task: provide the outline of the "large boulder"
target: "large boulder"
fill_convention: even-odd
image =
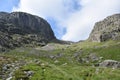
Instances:
[[[105,67],[116,68],[120,68],[120,62],[113,60],[105,60],[98,65],[101,67]]]
[[[101,42],[109,40],[120,40],[120,14],[116,14],[111,16],[110,16],[101,21],[96,23],[93,30],[92,31],[88,40],[90,41],[97,42]]]

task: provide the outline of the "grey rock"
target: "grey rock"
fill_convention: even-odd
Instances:
[[[10,27],[8,28],[7,28],[9,32],[17,34],[17,33],[19,34],[30,33],[34,33],[39,34],[48,39],[48,40],[50,39],[54,39],[55,37],[53,32],[49,24],[48,23],[48,22],[41,18],[37,16],[26,13],[20,12],[11,12],[13,13],[9,13],[5,16],[0,17],[0,20],[3,20],[5,24],[6,25]]]
[[[110,16],[101,21],[96,23],[88,39],[90,41],[97,42],[101,42],[109,40],[120,40],[120,14],[116,14],[111,16]]]
[[[20,12],[11,12],[13,13],[0,12],[0,51],[4,51],[4,49],[12,49],[16,47],[25,46],[23,45],[32,46],[42,46],[47,45],[45,44],[51,41],[56,40],[57,40],[51,28],[51,27],[47,21],[42,18],[41,18],[37,16],[26,13]]]
[[[12,60],[12,58],[4,56],[0,56],[0,61],[2,61],[2,63],[0,63],[0,79],[5,80],[13,80],[10,78],[14,77],[14,72],[22,66],[27,64],[27,62],[26,61],[22,61],[20,60],[16,61]]]
[[[107,67],[116,68],[120,68],[120,62],[113,60],[105,60],[98,65],[101,67]]]
[[[25,73],[27,77],[29,77],[33,76],[34,72],[32,71],[31,71],[27,70],[29,71],[24,71],[24,73]]]
[[[96,54],[92,53],[90,53],[90,54],[84,57],[81,57],[79,56],[76,58],[78,62],[83,63],[98,62],[100,59]]]
[[[63,54],[62,53],[58,53],[57,55],[56,53],[56,58],[59,58],[63,56]]]
[[[90,60],[94,62],[94,61],[98,61],[99,59],[99,57],[98,56],[94,54],[90,54],[89,57]]]
[[[6,79],[7,80],[12,80],[12,76]]]

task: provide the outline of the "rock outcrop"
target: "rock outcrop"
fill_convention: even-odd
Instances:
[[[116,68],[120,68],[120,62],[113,60],[106,60],[102,62],[98,65],[101,67],[105,67]]]
[[[106,18],[102,21],[96,23],[93,30],[92,31],[88,40],[90,41],[97,42],[101,42],[109,40],[120,40],[120,14],[117,14],[110,16]]]
[[[53,32],[48,22],[41,18],[37,16],[26,13],[20,12],[11,12],[13,13],[0,12],[0,51],[4,51],[7,48],[12,48],[22,46],[27,44],[28,46],[28,44],[33,46],[34,45],[40,45],[40,46],[45,44],[53,40],[56,40],[56,37],[55,37]]]

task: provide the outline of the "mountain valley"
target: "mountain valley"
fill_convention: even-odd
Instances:
[[[120,14],[115,14],[111,16],[108,16],[108,17],[101,21],[96,23],[88,39],[83,41],[75,42],[66,41],[58,40],[54,35],[54,33],[51,28],[48,22],[45,20],[37,16],[26,13],[20,12],[7,13],[5,12],[0,12],[0,80],[119,80],[120,78],[120,24]]]

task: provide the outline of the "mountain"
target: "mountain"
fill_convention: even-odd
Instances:
[[[1,48],[0,57],[0,80],[119,80],[120,78],[120,40],[119,36],[120,30],[120,15],[118,14],[113,15],[108,17],[101,21],[96,23],[95,26],[92,31],[88,40],[86,40],[75,43],[58,40],[56,39],[52,30],[49,25],[45,20],[41,18],[27,13],[17,12],[9,13],[1,12],[0,15],[0,50]]]
[[[96,23],[92,31],[88,40],[95,42],[101,42],[109,40],[120,40],[120,14],[115,14],[111,16],[109,16],[103,20],[99,22]]]
[[[13,13],[0,12],[0,50],[3,50],[3,52],[5,48],[12,48],[25,45],[27,44],[27,45],[29,44],[30,46],[37,45],[44,45],[49,42],[53,40],[56,40],[56,37],[55,37],[50,25],[49,24],[47,21],[37,16],[26,13],[20,12],[11,12]]]

